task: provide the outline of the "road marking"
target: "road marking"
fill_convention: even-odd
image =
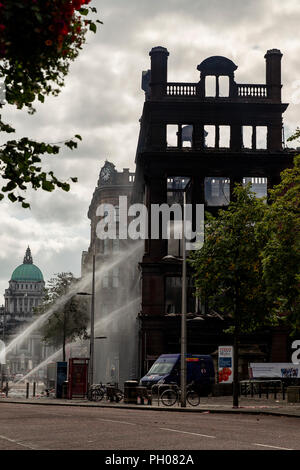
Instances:
[[[8,438],[8,437],[1,435],[0,434],[0,438],[16,444],[30,449],[32,450],[36,450],[36,448],[22,443],[16,440]]]
[[[216,436],[207,435],[196,433],[183,431],[177,430],[166,428],[160,428],[158,429],[174,432],[181,433],[185,434],[198,436],[202,437],[211,438],[216,438]]]
[[[272,448],[282,450],[294,450],[289,448],[284,448],[270,445],[266,445],[257,443],[252,444],[254,445],[264,447]]]
[[[123,424],[135,426],[137,426],[137,424],[133,423],[126,422],[122,421],[113,420],[100,418],[96,418],[99,420],[109,422]]]

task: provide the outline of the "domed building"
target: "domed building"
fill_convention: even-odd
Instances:
[[[27,321],[32,319],[33,313],[33,308],[38,306],[41,302],[45,284],[41,270],[37,266],[33,264],[33,261],[30,248],[28,246],[24,257],[23,264],[19,265],[13,272],[9,283],[9,287],[5,292],[5,311],[8,316],[17,321]]]
[[[43,300],[45,283],[42,272],[33,262],[30,248],[28,247],[24,256],[23,263],[15,268],[9,282],[9,288],[5,290],[4,299],[5,299],[4,316],[4,330],[3,335],[6,344],[12,340],[32,322],[34,318],[34,308],[38,307]],[[41,336],[38,331],[34,331],[21,343],[16,345],[13,351],[9,352],[7,356],[7,371],[8,375],[12,376],[18,373],[25,374],[32,369],[44,359],[47,347],[41,341]]]

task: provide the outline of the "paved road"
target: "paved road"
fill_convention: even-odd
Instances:
[[[275,449],[300,450],[300,424],[298,418],[263,416],[216,414],[205,413],[159,412],[154,411],[95,408],[87,408],[6,404],[0,404],[0,450],[23,450],[27,449],[38,450],[140,450],[224,450],[270,450]]]

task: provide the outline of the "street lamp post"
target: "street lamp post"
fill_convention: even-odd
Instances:
[[[183,195],[183,212],[182,235],[182,296],[181,335],[181,393],[181,407],[186,407],[186,355],[187,351],[186,330],[186,323],[187,303],[186,280],[186,260],[185,237],[185,213],[186,197],[186,193],[184,190]]]
[[[91,308],[90,329],[90,349],[89,372],[89,387],[93,384],[94,372],[94,334],[95,312],[95,252],[93,253],[92,262],[92,293],[81,292],[77,292],[77,295],[87,295],[91,296]]]
[[[3,326],[2,335],[2,340],[4,352],[3,354],[5,355],[5,327],[6,313],[4,309],[3,314],[3,321],[2,328]],[[4,375],[4,365],[0,360],[1,374],[1,384],[0,382],[1,389],[3,389]],[[2,359],[2,350],[1,352],[1,361]],[[5,356],[4,357],[5,359]]]
[[[187,370],[186,365],[187,343],[187,328],[186,323],[187,317],[187,275],[186,258],[185,235],[185,216],[186,194],[186,190],[183,193],[183,211],[182,234],[182,258],[173,256],[174,255],[168,255],[162,258],[163,261],[173,261],[182,263],[182,278],[181,311],[181,372],[180,376],[181,398],[181,407],[186,407],[186,384]]]
[[[90,342],[90,373],[89,377],[90,377],[89,383],[90,387],[93,383],[94,373],[94,327],[95,305],[95,250],[93,253],[93,260],[92,281],[92,289],[91,310],[91,321]]]

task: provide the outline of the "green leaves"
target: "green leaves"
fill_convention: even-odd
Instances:
[[[294,167],[286,170],[281,173],[281,183],[272,189],[271,194],[272,203],[259,228],[260,235],[265,233],[265,243],[261,255],[263,267],[263,277],[266,287],[266,293],[272,304],[272,308],[275,314],[283,320],[283,319],[293,328],[294,332],[300,331],[300,285],[299,281],[300,275],[300,200],[299,196],[300,190],[300,156],[296,156],[294,162]]]
[[[88,15],[89,11],[89,9],[87,8],[82,8],[79,10],[80,14],[85,16]]]
[[[59,145],[54,145],[42,142],[37,142],[25,137],[18,141],[16,140],[10,140],[0,147],[0,174],[7,183],[0,188],[0,201],[6,196],[12,203],[19,202],[23,208],[29,208],[30,204],[26,202],[25,197],[20,196],[20,191],[24,192],[29,186],[36,190],[41,189],[48,192],[52,192],[55,188],[59,188],[65,191],[70,191],[70,184],[55,177],[53,171],[43,172],[41,164],[41,155],[55,155],[59,153],[60,149]],[[77,143],[73,141],[69,141],[65,144],[72,149],[77,147]],[[77,183],[77,178],[72,176],[71,181]],[[78,140],[82,140],[80,135],[75,136]],[[0,126],[5,128],[5,124],[0,122]]]
[[[66,341],[72,341],[79,337],[82,338],[87,338],[87,326],[89,321],[88,308],[88,300],[79,296],[75,296],[70,293],[78,281],[71,272],[63,272],[58,274],[48,282],[48,284],[42,304],[38,309],[38,314],[44,314],[51,306],[54,310],[53,313],[49,318],[47,322],[42,329],[42,333],[44,340],[48,343],[56,346],[65,344]]]
[[[95,23],[90,23],[89,28],[92,32],[96,33],[97,29],[97,27]]]
[[[96,22],[103,23],[99,20],[94,21],[88,17],[89,13],[97,13],[97,8],[88,6],[80,9],[78,16],[70,2],[59,0],[52,2],[37,0],[28,3],[20,0],[6,0],[1,12],[1,22],[4,26],[0,36],[0,76],[4,78],[7,103],[21,109],[26,107],[30,115],[35,112],[34,105],[35,99],[44,104],[45,97],[50,95],[57,96],[64,85],[65,78],[69,71],[70,64],[75,60],[82,48],[88,30],[96,32]],[[25,138],[18,140],[10,140],[0,147],[0,175],[7,182],[0,189],[0,201],[6,196],[12,202],[19,202],[23,208],[31,207],[19,193],[31,187],[35,190],[53,191],[57,187],[65,191],[70,191],[70,184],[55,177],[52,171],[43,173],[41,162],[41,156],[57,155],[61,147],[43,142],[38,142]],[[0,132],[12,133],[16,130],[8,124],[3,123],[0,116]],[[64,143],[70,150],[77,149],[78,143],[73,140],[69,140]],[[82,141],[81,135],[76,134],[75,139]],[[72,176],[71,181],[76,184],[77,178]]]
[[[206,224],[204,248],[191,254],[189,261],[194,269],[194,275],[197,294],[208,305],[209,309],[216,311],[234,320],[238,319],[240,330],[246,332],[254,331],[258,325],[264,322],[271,322],[271,317],[268,313],[262,282],[262,265],[259,257],[260,243],[256,236],[255,225],[263,217],[266,207],[262,201],[255,198],[249,187],[244,188],[237,185],[234,190],[235,200],[231,202],[227,210],[220,210],[217,218],[210,217]]]
[[[271,205],[266,205],[252,194],[249,187],[236,186],[234,192],[235,200],[231,202],[227,211],[221,210],[217,218],[209,217],[206,224],[204,248],[191,254],[189,261],[194,270],[197,295],[208,304],[209,308],[234,318],[239,317],[241,331],[252,331],[264,324],[277,324],[281,321],[286,321],[295,333],[300,331],[300,200],[300,156],[296,156],[293,168],[282,171],[280,184],[273,188],[270,192]]]
[[[60,92],[72,61],[76,59],[86,39],[86,34],[89,29],[96,33],[96,23],[87,16],[97,12],[97,8],[88,6],[79,10],[80,15],[70,12],[70,3],[63,0],[57,0],[53,2],[46,2],[42,0],[36,0],[28,5],[15,0],[5,0],[5,7],[1,9],[1,22],[6,28],[1,32],[0,75],[5,78],[7,101],[20,109],[26,106],[30,114],[34,112],[33,103],[36,97],[40,102],[44,102],[45,97],[51,94],[55,96]]]

